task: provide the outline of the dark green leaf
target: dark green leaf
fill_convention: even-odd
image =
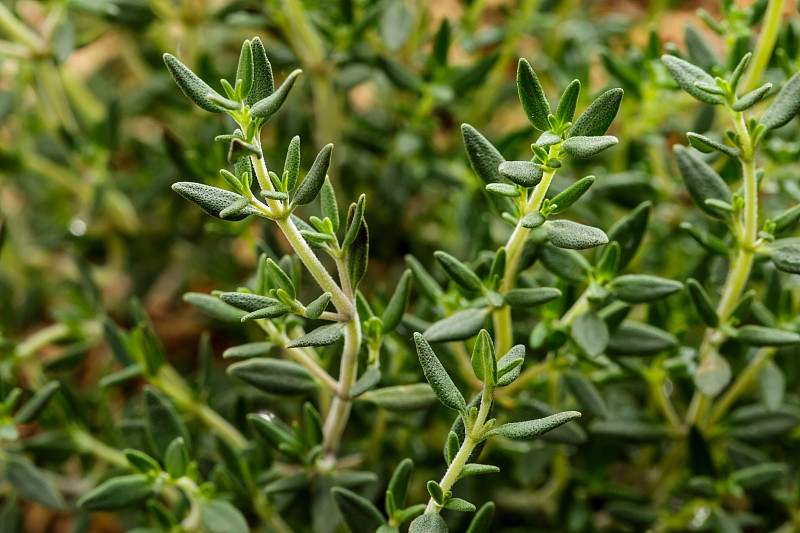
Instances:
[[[639,442],[648,442],[662,439],[667,436],[666,431],[660,426],[648,422],[626,419],[615,418],[610,420],[596,419],[589,424],[589,430],[593,435],[600,436],[622,441]]]
[[[457,284],[466,290],[472,292],[481,292],[482,288],[482,283],[479,277],[468,267],[453,256],[442,251],[437,251],[433,254],[437,260],[450,278]]]
[[[380,383],[382,376],[380,369],[375,367],[369,367],[357,380],[350,391],[350,395],[353,397],[357,397],[366,392],[372,389]]]
[[[170,444],[177,438],[181,437],[188,446],[191,442],[190,437],[185,425],[176,412],[170,401],[154,388],[147,386],[145,390],[145,404],[147,424],[146,433],[149,444],[159,457],[163,457]]]
[[[575,121],[569,132],[569,137],[584,136],[601,136],[605,134],[615,118],[619,109],[623,97],[624,91],[618,87],[607,91],[598,97]]]
[[[584,411],[586,411],[599,418],[609,418],[609,412],[604,400],[600,393],[592,382],[585,376],[579,372],[571,371],[564,374],[565,383]]]
[[[330,292],[326,292],[306,306],[305,313],[306,317],[313,319],[319,318],[324,311],[330,301],[332,296]]]
[[[379,511],[370,501],[359,495],[349,490],[340,487],[336,487],[331,490],[331,495],[347,527],[351,533],[375,533],[378,528],[385,524],[385,520]]]
[[[427,407],[436,402],[437,397],[431,387],[426,382],[412,385],[405,385],[386,387],[365,392],[358,397],[358,400],[371,402],[380,407],[389,411],[398,412],[407,412],[416,411]]]
[[[792,345],[800,342],[800,334],[792,331],[788,331],[756,325],[748,325],[736,330],[735,337],[742,342],[754,346],[781,346]]]
[[[297,188],[292,201],[297,205],[305,205],[311,203],[319,195],[325,180],[330,164],[333,144],[328,144],[320,151],[307,175]]]
[[[569,84],[563,93],[559,102],[556,113],[556,117],[560,124],[564,124],[573,121],[577,103],[579,97],[581,86],[580,81],[576,79]]]
[[[628,302],[633,303],[649,302],[664,298],[681,290],[683,286],[680,282],[650,275],[636,274],[630,274],[617,277],[607,286],[615,298]]]
[[[549,221],[546,225],[547,233],[550,243],[557,247],[562,248],[576,250],[587,249],[608,243],[608,238],[602,230],[567,220]]]
[[[772,83],[766,83],[760,87],[743,95],[737,99],[737,101],[731,106],[734,111],[740,112],[750,108],[767,96],[772,87]]]
[[[518,62],[517,79],[517,85],[519,97],[524,110],[532,125],[537,129],[541,131],[546,131],[550,129],[548,117],[551,113],[550,107],[538,78],[529,62],[522,57]]]
[[[733,202],[731,192],[724,180],[706,163],[693,151],[685,147],[676,145],[674,151],[681,176],[690,194],[697,205],[708,214],[717,218],[724,218],[728,216],[727,212],[707,204],[705,200],[714,199],[729,203]]]
[[[183,93],[200,108],[213,113],[224,113],[226,109],[212,102],[208,97],[212,95],[221,99],[224,98],[215,91],[198,77],[187,67],[171,54],[165,53],[163,58],[171,75]]]
[[[535,288],[529,288],[511,289],[503,295],[504,301],[512,307],[531,307],[538,306],[558,298],[562,295],[561,291],[555,288],[547,287],[537,287]]]
[[[608,232],[609,241],[619,242],[620,248],[620,254],[618,270],[623,270],[632,259],[639,247],[646,231],[650,210],[652,206],[651,202],[647,201],[640,204],[632,211],[613,225]]]
[[[279,89],[265,98],[253,104],[250,109],[250,116],[262,119],[267,121],[275,114],[285,101],[289,93],[302,71],[298,69],[291,72]]]
[[[15,422],[19,424],[27,424],[35,421],[47,406],[52,398],[59,389],[61,385],[59,381],[51,381],[43,387],[29,400],[18,410],[14,417]]]
[[[566,210],[581,198],[589,189],[593,184],[595,180],[595,176],[588,176],[579,180],[568,187],[563,191],[550,200],[551,206],[555,206],[550,209],[550,214],[557,214]]]
[[[410,295],[412,270],[406,270],[401,277],[390,300],[385,309],[381,317],[383,325],[383,332],[388,333],[394,330],[400,323],[407,307]]]
[[[485,190],[491,194],[504,197],[513,198],[521,196],[521,191],[515,185],[502,183],[493,183],[485,185]]]
[[[273,298],[244,292],[224,292],[219,295],[220,299],[227,304],[236,308],[249,312],[254,312],[266,308],[270,308],[279,305],[283,305],[280,301]]]
[[[735,148],[696,133],[690,132],[686,134],[689,142],[694,148],[704,153],[711,153],[715,151],[718,151],[732,158],[737,158],[739,155],[739,150]]]
[[[389,482],[387,490],[392,493],[396,504],[399,508],[403,508],[406,502],[408,487],[412,472],[414,467],[413,459],[407,458],[401,461],[395,469]]]
[[[143,504],[147,499],[154,495],[154,489],[150,481],[146,476],[138,474],[114,477],[103,483],[86,494],[78,501],[78,506],[87,511],[114,511]]]
[[[252,106],[257,102],[261,101],[274,93],[274,82],[273,73],[263,45],[259,37],[255,37],[251,42],[253,66],[253,85],[247,97],[244,101],[245,105]]]
[[[63,498],[54,485],[48,478],[44,472],[20,455],[9,453],[5,459],[5,477],[21,498],[38,503],[53,510],[61,510],[66,506]]]
[[[464,397],[455,385],[428,343],[420,333],[415,333],[414,338],[418,356],[426,378],[434,392],[442,404],[451,409],[464,413],[466,410],[466,403]]]
[[[221,214],[223,210],[233,205],[237,205],[244,197],[236,193],[203,184],[191,182],[178,182],[173,185],[172,189],[185,198],[195,203],[208,215],[218,218],[222,218]],[[254,214],[258,214],[257,210],[251,206],[249,206],[228,215],[225,220],[236,221],[242,220],[248,216]]]
[[[157,475],[161,473],[162,469],[158,461],[146,453],[133,449],[127,449],[123,451],[126,458],[133,468],[139,471],[139,473],[147,475]]]
[[[318,328],[300,337],[293,340],[287,344],[287,348],[295,348],[312,346],[314,347],[327,346],[333,344],[343,337],[344,327],[342,324],[330,324]]]
[[[785,125],[797,114],[800,109],[800,72],[797,72],[785,83],[771,104],[764,113],[760,120],[760,124],[764,125],[767,129],[776,129]]]
[[[541,226],[545,223],[547,219],[540,211],[535,211],[524,216],[520,221],[520,226],[531,229],[537,228]]]
[[[779,247],[770,252],[770,258],[775,266],[780,270],[794,274],[800,274],[800,245],[792,244]]]
[[[746,490],[752,490],[766,487],[774,484],[789,472],[789,466],[784,463],[777,463],[776,462],[759,464],[737,470],[731,474],[731,480]]]
[[[609,332],[606,324],[595,311],[590,310],[578,315],[571,324],[570,335],[580,349],[590,357],[596,357],[604,352],[609,341]]]
[[[284,290],[292,299],[296,298],[296,289],[290,277],[271,259],[267,258],[266,262],[269,273],[280,289]]]
[[[283,395],[292,395],[308,393],[316,389],[317,385],[308,371],[302,366],[293,362],[281,360],[262,358],[255,358],[233,364],[226,370],[229,374],[246,382],[267,393]]]
[[[164,455],[164,464],[166,470],[173,479],[177,479],[185,475],[190,461],[187,448],[182,438],[178,437],[169,445]]]
[[[534,187],[540,182],[543,176],[543,168],[529,161],[504,161],[498,166],[499,174],[518,185],[525,187]]]
[[[284,174],[286,182],[286,191],[292,191],[296,186],[299,174],[300,162],[300,140],[299,136],[295,136],[291,140],[287,150],[287,153],[284,165]]]
[[[665,331],[650,325],[638,322],[624,321],[608,341],[607,352],[623,355],[637,355],[641,356],[654,355],[660,352],[674,348],[678,342],[674,336]]]
[[[458,478],[461,479],[469,476],[476,475],[494,473],[500,472],[500,468],[496,466],[492,465],[481,464],[475,463],[469,463],[464,466],[459,474]]]
[[[473,351],[471,359],[472,367],[476,377],[488,387],[494,387],[497,383],[497,360],[493,344],[491,338],[486,330],[481,330],[478,335]]]
[[[451,498],[445,503],[444,507],[447,509],[462,512],[473,512],[477,509],[473,504],[465,500],[458,498]]]
[[[240,54],[238,66],[237,68],[236,79],[240,86],[240,93],[243,98],[247,97],[253,85],[254,73],[253,55],[250,41],[246,40],[243,44]]]
[[[352,289],[355,290],[359,283],[366,273],[368,265],[369,249],[369,232],[366,220],[362,219],[359,230],[354,241],[345,250],[344,258],[347,273]]]
[[[695,308],[705,324],[710,327],[715,328],[719,326],[719,320],[714,306],[712,303],[709,295],[698,281],[694,279],[688,279],[686,283],[689,290],[689,293]]]
[[[428,273],[417,259],[411,255],[406,255],[405,258],[406,263],[412,273],[412,278],[417,289],[431,304],[438,304],[443,294],[442,289],[433,277]]]
[[[540,249],[540,257],[544,265],[550,272],[559,277],[573,283],[581,283],[589,272],[591,267],[584,257],[577,252],[570,250],[564,249],[551,245],[547,245]]]
[[[692,60],[704,70],[710,71],[712,67],[719,65],[720,62],[713,50],[699,31],[691,24],[687,24],[685,28],[685,40],[688,53]]]
[[[695,83],[703,83],[713,87],[717,87],[714,78],[700,68],[686,61],[671,55],[663,55],[662,60],[672,77],[683,90],[695,98],[705,103],[712,105],[722,104],[723,100],[720,96],[711,94],[698,88]]]
[[[492,502],[486,502],[476,513],[471,521],[466,533],[489,533],[495,509],[495,504]]]
[[[777,411],[783,403],[786,391],[786,376],[777,364],[770,360],[763,366],[758,375],[758,381],[761,395],[765,404],[770,410]]]

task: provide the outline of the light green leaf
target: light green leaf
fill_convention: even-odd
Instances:
[[[550,221],[545,225],[550,243],[557,247],[567,249],[580,250],[594,247],[608,243],[608,238],[602,230],[567,220]]]
[[[624,321],[608,341],[607,352],[622,355],[636,355],[641,356],[654,355],[662,351],[669,350],[675,347],[678,341],[674,336],[665,331],[645,323],[628,321]]]
[[[497,362],[494,347],[491,338],[486,330],[481,330],[478,335],[473,351],[471,359],[471,364],[476,377],[488,387],[494,387],[497,383]]]
[[[469,463],[464,466],[459,474],[458,479],[461,479],[469,476],[476,475],[500,472],[500,468],[496,466],[492,465],[473,463]]]
[[[242,311],[221,301],[218,297],[207,294],[190,292],[183,295],[184,301],[196,307],[206,314],[216,319],[228,322],[240,322],[241,317],[246,314]]]
[[[239,88],[242,98],[246,98],[248,96],[253,84],[254,72],[253,55],[250,41],[246,41],[242,44],[236,76],[237,83],[240,84]]]
[[[445,521],[438,513],[426,513],[416,518],[409,526],[409,533],[448,533],[449,530]]]
[[[794,274],[800,274],[800,245],[792,244],[776,247],[770,253],[770,258],[775,266],[780,270]]]
[[[724,144],[697,133],[690,132],[686,134],[689,142],[694,148],[704,153],[711,153],[715,151],[718,151],[732,158],[737,158],[740,153],[738,149]]]
[[[434,256],[450,278],[458,285],[468,291],[473,292],[481,292],[482,288],[482,283],[480,278],[468,267],[463,263],[448,253],[441,251],[435,251]]]
[[[604,352],[609,341],[609,333],[607,325],[598,315],[595,311],[590,310],[578,315],[571,324],[570,335],[580,349],[590,357],[596,357]]]
[[[40,504],[51,509],[58,510],[64,509],[65,505],[63,498],[45,472],[41,470],[21,455],[10,453],[5,457],[5,476],[10,484],[23,499]]]
[[[200,502],[200,522],[203,528],[206,533],[249,533],[250,529],[244,517],[240,511],[229,502],[222,500],[205,500]]]
[[[772,83],[766,83],[760,87],[741,96],[737,100],[731,107],[735,111],[740,112],[750,108],[767,96],[773,86]]]
[[[471,503],[463,499],[459,498],[451,498],[445,503],[444,507],[450,510],[462,512],[472,512],[476,511],[476,507]]]
[[[730,366],[727,360],[714,351],[708,354],[708,356],[700,363],[694,376],[694,382],[698,390],[708,397],[712,398],[718,395],[730,382],[732,375]]]
[[[736,330],[735,338],[744,343],[754,346],[781,346],[792,345],[800,342],[800,334],[795,332],[754,325],[747,325]]]
[[[132,474],[113,478],[103,483],[86,494],[78,501],[78,506],[87,511],[114,511],[140,505],[155,494],[151,481],[145,476],[140,474]]]
[[[589,189],[593,184],[595,180],[595,176],[588,176],[579,180],[568,187],[563,191],[550,200],[550,204],[556,206],[550,210],[550,214],[558,214],[566,210],[581,198]]]
[[[506,386],[513,382],[520,375],[523,362],[525,358],[525,349],[523,345],[514,345],[497,363],[497,386]]]
[[[437,397],[428,383],[420,383],[419,384],[394,386],[370,390],[360,395],[357,399],[360,401],[367,401],[389,411],[396,412],[410,412],[419,410],[428,407],[436,402]]]

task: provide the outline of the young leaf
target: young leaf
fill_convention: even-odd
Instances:
[[[347,225],[344,238],[341,245],[344,247],[351,245],[358,234],[359,229],[364,216],[366,196],[362,194],[357,201],[357,202],[351,205],[348,211],[347,221]]]
[[[529,288],[511,289],[503,295],[504,301],[509,305],[513,307],[532,307],[544,304],[557,298],[562,295],[561,291],[555,288],[547,287],[539,287],[535,288]]]
[[[670,55],[663,55],[662,61],[673,78],[682,89],[695,98],[710,105],[722,104],[723,100],[720,96],[708,93],[697,87],[694,83],[701,83],[712,87],[716,87],[715,79],[706,72],[700,68],[680,58]]]
[[[185,198],[195,203],[208,215],[218,218],[224,218],[220,215],[224,210],[232,205],[236,204],[245,197],[238,194],[222,189],[198,183],[188,182],[178,182],[173,185],[172,189]],[[258,211],[252,207],[245,207],[235,213],[228,214],[226,220],[235,221],[242,220],[252,214],[258,214]]]
[[[568,187],[563,191],[554,197],[551,201],[551,205],[556,207],[550,210],[550,214],[558,214],[566,210],[581,198],[585,194],[595,181],[595,176],[588,176],[579,180]]]
[[[512,198],[521,196],[521,192],[515,185],[502,183],[494,183],[485,185],[485,190],[491,194],[498,196],[507,197]]]
[[[242,44],[236,76],[237,84],[238,82],[241,97],[245,99],[248,96],[253,84],[253,55],[250,41],[246,41]]]
[[[498,168],[500,175],[504,177],[518,185],[525,187],[534,187],[540,182],[543,176],[543,171],[542,167],[528,161],[505,161],[500,164]]]
[[[548,239],[556,247],[575,250],[587,249],[608,243],[608,238],[602,230],[567,220],[557,220],[551,221],[546,224]]]
[[[480,309],[467,309],[459,311],[450,316],[440,320],[434,323],[423,332],[424,337],[430,342],[445,342],[457,340],[462,340],[470,338],[477,334],[484,325],[488,312],[486,308]]]
[[[332,296],[330,292],[326,292],[306,306],[305,311],[305,316],[309,318],[314,319],[319,318],[324,311],[330,301],[331,297]]]
[[[187,67],[171,54],[165,53],[163,58],[171,75],[183,93],[200,108],[213,113],[221,113],[226,112],[225,108],[212,102],[208,97],[212,95],[216,98],[225,99],[215,91],[198,77]]]
[[[266,98],[274,93],[274,82],[273,73],[263,45],[259,37],[252,38],[251,44],[253,67],[253,84],[251,89],[244,101],[244,104],[251,107],[256,103]]]
[[[681,290],[683,286],[680,282],[650,275],[636,274],[630,274],[617,277],[607,286],[615,298],[631,303],[649,302],[664,298]]]
[[[383,325],[383,332],[388,333],[394,330],[400,323],[407,307],[410,295],[411,283],[411,270],[406,270],[401,277],[390,300],[385,309],[381,317]]]
[[[271,276],[282,290],[286,291],[293,300],[296,296],[296,289],[291,279],[271,258],[267,258],[266,265],[267,263],[267,268]]]
[[[304,335],[293,340],[286,345],[287,348],[312,347],[328,346],[338,341],[343,335],[344,326],[341,324],[329,324],[318,328]]]
[[[428,383],[420,383],[419,384],[395,386],[380,388],[365,392],[358,397],[358,400],[370,402],[382,408],[392,412],[413,412],[427,407],[436,402],[437,396]]]
[[[696,133],[690,132],[686,134],[691,146],[704,153],[711,153],[715,151],[718,151],[732,158],[737,158],[740,154],[739,150],[735,148]]]
[[[459,451],[460,445],[458,437],[456,433],[450,430],[444,449],[445,460],[448,465],[450,465]]]
[[[418,356],[426,378],[434,392],[442,404],[451,409],[464,413],[466,412],[466,403],[463,396],[460,392],[424,337],[419,333],[414,333],[414,338]]]
[[[157,475],[162,472],[161,466],[156,459],[141,451],[133,449],[122,450],[126,458],[133,468],[146,475]]]
[[[714,328],[719,327],[719,318],[708,294],[700,283],[697,280],[689,278],[686,283],[691,298],[695,308],[703,321],[708,326]]]
[[[563,125],[573,121],[577,103],[579,97],[581,86],[580,81],[576,79],[569,84],[563,93],[557,107],[556,116],[559,124]]]
[[[450,278],[458,285],[469,292],[481,292],[482,288],[482,283],[479,277],[468,267],[453,256],[442,251],[437,251],[433,254],[437,260]]]
[[[355,239],[345,250],[344,258],[347,273],[351,286],[355,290],[359,283],[366,273],[368,264],[369,240],[369,232],[366,220],[362,219],[360,226]]]
[[[321,209],[323,218],[328,218],[332,224],[334,232],[338,231],[340,221],[337,202],[334,189],[330,181],[329,177],[326,176],[321,192]]]
[[[486,330],[481,330],[478,335],[471,358],[471,364],[476,377],[488,387],[494,387],[497,383],[497,362],[494,347],[491,338]]]
[[[474,475],[479,475],[484,474],[495,473],[500,472],[500,468],[496,466],[492,465],[481,464],[475,463],[469,463],[464,466],[459,474],[458,479],[460,479]]]
[[[115,477],[103,483],[84,495],[78,502],[78,506],[87,511],[115,511],[142,504],[155,493],[152,483],[146,476],[138,474],[127,475]]]
[[[571,136],[564,141],[561,146],[568,155],[578,158],[587,158],[595,155],[619,143],[618,139],[613,136],[602,135],[604,136]]]
[[[537,228],[541,226],[545,223],[547,219],[540,211],[535,211],[524,216],[519,222],[521,226],[527,228],[532,229]]]
[[[603,136],[611,125],[617,114],[623,97],[624,91],[618,87],[607,91],[598,97],[575,121],[568,134],[569,137],[597,136]]]
[[[293,198],[294,205],[305,205],[311,203],[318,195],[324,183],[330,164],[333,144],[328,144],[320,151],[307,175],[298,187]]]
[[[294,136],[289,144],[284,165],[284,178],[286,181],[286,191],[291,192],[295,188],[299,174],[300,162],[300,136]]]
[[[707,204],[705,200],[712,199],[721,200],[728,203],[732,202],[731,192],[727,185],[721,177],[693,151],[682,146],[676,145],[674,151],[680,173],[689,193],[697,205],[708,214],[716,218],[725,218],[729,213]]]
[[[574,411],[566,411],[543,418],[529,421],[505,424],[489,432],[486,436],[503,436],[515,440],[525,440],[534,438],[544,434],[566,423],[581,417],[581,413]]]
[[[541,131],[548,131],[550,128],[548,117],[551,113],[550,107],[538,78],[529,62],[522,57],[518,62],[517,79],[517,85],[519,97],[524,110],[529,120],[534,127]]]
[[[765,126],[766,129],[776,129],[785,125],[797,114],[800,109],[800,72],[797,72],[785,83],[771,104],[764,113],[760,120],[760,124]]]
[[[431,497],[437,504],[442,505],[445,500],[444,492],[440,485],[434,480],[429,480],[427,483],[427,489]]]
[[[444,506],[446,509],[463,512],[474,512],[476,509],[475,505],[467,501],[460,498],[450,498],[445,504]]]
[[[267,393],[283,395],[293,395],[309,393],[319,387],[310,374],[302,365],[289,361],[264,358],[255,358],[236,363],[228,367],[227,373]]]
[[[296,80],[303,71],[298,69],[290,73],[278,90],[252,105],[250,109],[250,116],[263,119],[267,121],[275,114],[285,101]]]
[[[595,311],[590,310],[578,315],[571,324],[570,335],[580,349],[590,357],[596,357],[604,352],[609,341],[609,333],[607,325],[598,315]]]
[[[750,108],[767,96],[772,87],[772,83],[766,83],[760,87],[741,96],[737,100],[731,107],[735,111],[740,112]]]
[[[525,358],[525,349],[523,345],[514,345],[497,363],[497,386],[505,386],[510,384],[520,375],[523,362]]]

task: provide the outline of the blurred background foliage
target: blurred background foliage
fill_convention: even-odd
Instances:
[[[715,272],[715,261],[679,226],[685,222],[712,225],[698,213],[678,179],[669,148],[689,129],[702,133],[715,123],[714,111],[677,90],[658,59],[667,50],[686,54],[686,40],[700,33],[712,47],[693,61],[722,65],[729,51],[753,49],[767,1],[746,2],[724,15],[717,1],[582,1],[248,0],[2,0],[0,7],[0,374],[4,387],[39,381],[41,370],[75,386],[62,417],[78,417],[98,439],[119,448],[137,437],[138,404],[125,402],[141,393],[135,381],[111,392],[96,383],[115,366],[103,340],[101,320],[107,315],[125,328],[141,328],[147,314],[169,360],[186,375],[196,371],[198,338],[209,330],[214,353],[257,336],[256,331],[207,319],[180,299],[183,292],[237,287],[252,274],[260,248],[288,252],[272,224],[213,220],[169,190],[173,182],[187,180],[221,186],[218,169],[226,165],[226,146],[212,139],[232,129],[228,119],[199,112],[176,89],[162,61],[161,54],[170,51],[207,81],[218,79],[234,70],[242,41],[257,34],[263,41],[278,79],[299,67],[305,71],[281,113],[264,130],[263,147],[268,166],[281,160],[292,135],[302,136],[305,162],[329,141],[336,145],[331,177],[343,202],[367,193],[372,240],[370,268],[361,290],[384,301],[404,267],[403,254],[411,253],[430,266],[435,248],[472,260],[501,242],[503,222],[490,212],[481,183],[468,166],[459,125],[470,122],[495,144],[507,159],[528,158],[533,132],[519,106],[514,79],[518,57],[529,58],[551,98],[576,77],[584,84],[579,110],[608,87],[622,86],[627,93],[612,133],[621,140],[618,148],[560,171],[555,191],[590,173],[598,176],[596,185],[574,211],[576,217],[606,230],[633,207],[649,199],[654,205],[643,249],[627,270],[678,279]],[[704,531],[714,527],[700,511],[688,518],[669,506],[668,484],[659,484],[659,468],[642,469],[658,450],[626,446],[600,438],[580,447],[579,470],[554,500],[540,490],[553,448],[542,441],[524,447],[521,461],[508,461],[504,443],[489,447],[490,460],[511,475],[479,484],[464,481],[465,492],[484,491],[501,506],[496,531],[643,531],[659,516]],[[383,414],[351,431],[353,451],[361,447],[370,468],[385,476],[395,465],[377,460],[410,455],[424,468],[437,469],[447,422],[427,412],[404,417]],[[768,140],[769,210],[776,213],[800,200],[797,120]],[[727,502],[753,517],[748,531],[772,531],[788,519],[798,531],[797,477],[784,498]],[[779,82],[798,69],[800,26],[795,5],[787,1],[776,53],[765,67],[765,80]],[[695,344],[704,329],[690,313],[685,295],[650,307],[648,320]],[[231,419],[264,405],[263,398],[243,394],[223,375],[213,375],[209,398]],[[25,446],[46,466],[71,457],[70,444],[32,426]],[[24,531],[87,531],[88,517],[41,513]],[[397,376],[421,373],[409,344],[394,343],[390,357]],[[641,394],[638,383],[622,381],[606,392],[610,408],[619,411]],[[753,274],[765,283],[767,298],[797,282],[762,269]],[[796,404],[800,369],[797,357],[782,357],[782,367]],[[798,429],[775,445],[783,458],[800,455]],[[94,474],[86,458],[63,466],[64,477]],[[121,531],[127,526],[101,516],[89,531]],[[714,34],[696,12],[700,8],[725,25]],[[0,498],[15,505],[12,489],[3,486]],[[740,455],[772,453],[768,448],[739,450]],[[735,180],[737,169],[721,167],[722,175]],[[794,321],[794,303],[785,310]]]

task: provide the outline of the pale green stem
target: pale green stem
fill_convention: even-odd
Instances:
[[[762,29],[756,46],[756,50],[747,75],[743,88],[745,92],[753,90],[757,88],[759,83],[772,55],[777,40],[783,13],[784,0],[769,0],[762,24]]]
[[[587,288],[573,304],[567,312],[557,321],[556,326],[559,327],[565,327],[570,326],[576,317],[588,309],[588,302],[589,292]]]
[[[474,426],[467,428],[467,421],[463,414],[465,425],[465,438],[458,451],[439,484],[443,493],[450,491],[452,487],[458,479],[460,474],[467,462],[473,450],[478,444],[484,440],[480,434],[483,430],[485,424],[493,401],[494,393],[494,387],[485,387],[482,394],[481,405]],[[431,498],[429,501],[425,511],[426,514],[438,514],[442,507]]]
[[[0,3],[0,28],[16,41],[27,46],[33,51],[37,53],[42,53],[45,48],[45,43],[38,35],[16,17],[12,11],[2,3]]]
[[[463,341],[456,341],[449,343],[456,356],[456,359],[462,378],[469,383],[472,389],[476,390],[480,390],[484,385],[477,379],[471,364],[471,357]]]
[[[341,442],[342,435],[346,426],[352,406],[352,400],[350,396],[350,391],[355,382],[358,360],[358,354],[361,342],[361,328],[358,314],[354,310],[354,317],[345,325],[345,337],[342,356],[338,390],[324,424],[323,431],[323,454],[327,462],[335,461],[335,457]]]
[[[715,403],[708,418],[707,427],[711,427],[717,423],[725,414],[738,397],[750,387],[757,378],[760,371],[763,367],[770,359],[775,352],[775,348],[762,348],[737,377],[729,389],[721,396],[719,401]]]
[[[71,439],[83,452],[92,454],[105,461],[116,466],[122,467],[126,467],[130,466],[127,460],[122,452],[101,442],[92,435],[76,425],[70,425],[68,431]]]
[[[664,373],[660,367],[654,370],[646,372],[645,375],[652,395],[658,406],[674,431],[680,432],[682,427],[682,422],[671,400],[668,398],[664,389],[665,381]]]

